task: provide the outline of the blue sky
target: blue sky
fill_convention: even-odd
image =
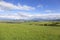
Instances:
[[[55,14],[60,14],[60,0],[0,0],[0,15],[7,16],[5,15],[11,16],[11,15],[15,16],[13,15],[18,16],[19,14],[19,13],[23,14],[27,14],[25,15],[30,14],[34,14],[32,15],[39,14],[52,14],[50,15]]]

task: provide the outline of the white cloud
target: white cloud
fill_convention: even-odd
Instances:
[[[29,17],[33,16],[34,15],[26,12],[20,12],[16,14],[20,15],[18,16]]]
[[[51,13],[49,14],[36,14],[35,17],[45,19],[60,19],[60,14],[58,13],[53,13],[55,14]]]
[[[18,5],[19,9],[24,10],[35,10],[35,8],[30,6],[24,5],[20,5],[18,2]]]
[[[38,8],[43,8],[43,5],[37,5]]]
[[[3,12],[5,10],[0,9],[0,12]]]
[[[5,14],[4,16],[4,14],[0,14],[0,18],[4,18],[11,19],[29,19],[33,16],[30,14],[25,13],[19,12],[21,13],[17,13],[11,14],[13,13],[9,14]]]
[[[17,14],[6,14],[4,15],[0,14],[0,18],[4,18],[11,19],[19,19],[21,17],[17,16]]]
[[[57,13],[53,14],[52,13],[50,14],[30,14],[21,12],[21,13],[10,14],[0,15],[0,18],[4,18],[15,19],[28,19],[26,20],[35,18],[48,19],[60,19],[60,14],[55,14]]]
[[[14,5],[14,4],[3,1],[0,1],[0,5],[1,9],[12,10],[16,9],[19,10],[35,10],[35,8],[30,6],[24,5],[22,5],[18,3],[18,5]]]
[[[50,13],[54,12],[52,11],[54,10],[45,10],[45,12]]]

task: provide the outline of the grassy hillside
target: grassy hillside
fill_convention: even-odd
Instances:
[[[60,40],[60,27],[56,27],[48,26],[43,26],[33,25],[29,25],[30,23],[26,22],[28,23],[14,23],[16,24],[12,23],[0,23],[0,40]],[[30,24],[34,24],[34,22],[30,22],[32,23]],[[39,23],[40,23],[40,22],[39,21]],[[37,24],[38,24],[38,23],[37,22]]]

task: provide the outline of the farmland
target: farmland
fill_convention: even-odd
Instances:
[[[60,40],[60,26],[42,26],[36,24],[40,24],[40,22],[35,23],[37,22],[26,22],[24,23],[0,23],[0,40]],[[44,23],[44,22],[43,21],[43,23]]]

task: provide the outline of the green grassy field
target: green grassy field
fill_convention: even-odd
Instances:
[[[14,23],[16,24],[11,23],[13,24],[9,23],[0,23],[0,40],[60,40],[60,27],[56,27],[46,26],[41,26],[31,25],[27,25],[30,23],[22,23],[18,24]]]

